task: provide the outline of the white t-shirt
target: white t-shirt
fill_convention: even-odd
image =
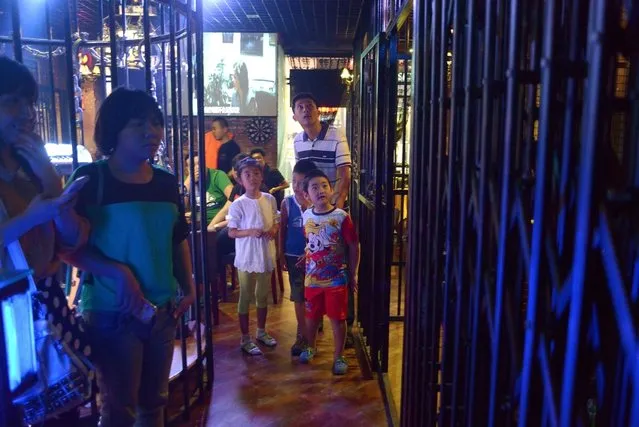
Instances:
[[[280,220],[275,198],[267,193],[262,193],[258,199],[252,199],[244,195],[233,201],[229,209],[228,220],[228,227],[240,230],[255,229],[269,230],[274,224],[278,224]],[[234,264],[237,269],[246,272],[264,273],[273,271],[275,267],[276,254],[275,241],[264,238],[248,237],[236,238],[235,245],[235,259]]]

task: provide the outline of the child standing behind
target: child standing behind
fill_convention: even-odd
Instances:
[[[300,362],[307,363],[314,358],[316,333],[324,313],[332,323],[334,346],[334,362],[332,370],[334,375],[343,375],[348,371],[348,365],[343,355],[346,333],[346,322],[348,307],[348,296],[347,285],[355,292],[357,288],[357,271],[359,263],[359,246],[355,228],[349,215],[341,209],[335,207],[331,202],[333,191],[327,176],[323,171],[317,169],[308,173],[304,181],[304,190],[310,199],[313,207],[305,211],[303,216],[305,235],[307,240],[306,251],[306,267],[305,288],[308,347],[300,354]]]
[[[239,322],[242,335],[241,349],[249,355],[261,355],[262,351],[251,340],[249,334],[249,321],[248,308],[254,294],[257,310],[257,329],[256,340],[269,347],[274,347],[278,342],[266,332],[267,302],[271,274],[275,266],[275,248],[274,239],[278,232],[279,220],[275,199],[271,194],[259,192],[263,179],[262,168],[258,162],[251,158],[246,158],[238,162],[236,169],[238,180],[245,190],[245,194],[234,201],[230,206],[228,219],[229,237],[236,239],[236,254],[234,264],[238,271],[240,290],[238,305]]]
[[[283,263],[284,268],[288,273],[291,291],[290,298],[294,303],[297,322],[297,339],[291,349],[291,355],[295,357],[299,356],[306,346],[305,333],[304,292],[304,268],[296,265],[300,257],[304,255],[306,241],[304,235],[302,214],[310,206],[304,195],[303,183],[307,173],[317,168],[311,160],[301,160],[295,164],[292,175],[293,190],[294,194],[284,198],[281,205],[280,254],[279,258]]]

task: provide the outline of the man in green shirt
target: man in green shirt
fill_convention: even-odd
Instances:
[[[227,174],[220,170],[207,168],[205,177],[206,195],[206,205],[207,219],[206,224],[208,225],[222,208],[230,196],[233,188],[233,186]],[[194,156],[194,175],[196,187],[195,194],[197,207],[200,205],[200,193],[198,187],[198,182],[200,178],[198,156]],[[190,193],[191,180],[188,176],[184,183],[187,193]],[[187,164],[186,171],[190,170],[189,158]],[[187,198],[187,204],[190,199]]]

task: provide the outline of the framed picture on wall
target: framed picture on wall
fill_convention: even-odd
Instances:
[[[242,33],[240,41],[240,51],[241,55],[254,56],[263,56],[263,42],[264,34],[250,33]]]
[[[270,33],[269,36],[269,46],[276,46],[277,44],[277,33]]]
[[[234,41],[234,33],[223,33],[222,36],[222,42],[225,44],[232,44]]]

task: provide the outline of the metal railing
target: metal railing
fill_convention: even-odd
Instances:
[[[0,28],[0,48],[2,52],[27,65],[38,82],[42,96],[38,105],[38,129],[47,142],[68,143],[73,147],[73,167],[78,165],[77,144],[87,144],[89,136],[83,134],[82,121],[96,119],[83,114],[81,92],[77,90],[83,79],[99,101],[121,84],[147,90],[156,98],[165,116],[165,138],[156,161],[173,170],[180,182],[185,180],[184,155],[204,152],[203,24],[203,0],[147,0],[132,7],[127,0],[101,0],[91,3],[98,17],[98,24],[92,33],[97,35],[95,41],[79,30],[85,24],[76,14],[78,3],[43,2],[45,18],[44,28],[31,28],[26,32],[24,26],[29,18],[21,15],[21,9],[26,4],[21,0],[10,0],[6,12],[11,12],[9,27]],[[194,219],[191,226],[191,246],[196,283],[207,286],[197,286],[196,305],[182,320],[182,332],[187,318],[196,321],[195,336],[196,357],[194,362],[187,363],[187,337],[180,333],[182,367],[170,389],[181,389],[183,401],[177,413],[167,413],[169,419],[179,416],[187,419],[194,399],[203,398],[213,382],[212,321],[218,322],[217,286],[209,286],[215,279],[207,270],[207,259],[214,259],[213,254],[207,254],[207,234],[200,232],[201,226]],[[191,218],[206,218],[205,205],[196,208],[195,195],[191,192]],[[200,199],[205,200],[206,188],[200,181]],[[205,169],[205,157],[200,155],[200,171]],[[191,161],[191,188],[193,188],[194,165]],[[204,324],[203,334],[199,324]],[[136,32],[130,34],[133,25]]]
[[[637,89],[639,10],[638,3],[600,0],[515,0],[508,2],[465,0],[415,1],[414,18],[413,93],[414,110],[411,153],[408,291],[406,313],[401,422],[402,426],[504,426],[639,425],[639,369],[636,363],[639,284],[639,257],[637,211],[639,106],[633,94]]]

